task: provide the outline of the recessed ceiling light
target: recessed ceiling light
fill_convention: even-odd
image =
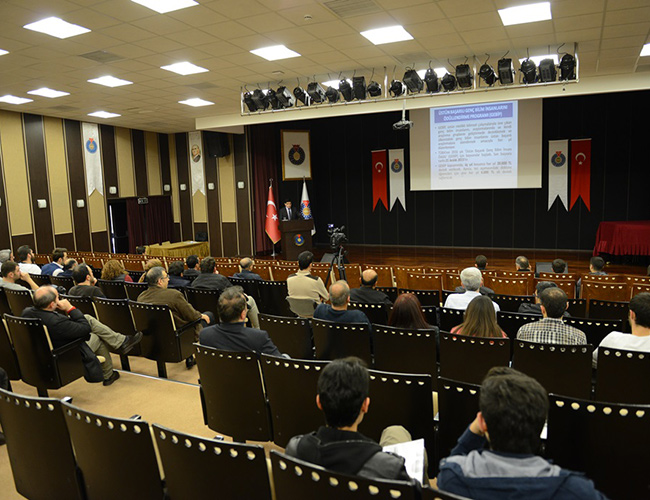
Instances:
[[[547,54],[549,55],[531,56],[530,55],[529,59],[535,63],[535,65],[539,66],[540,62],[545,59],[551,59],[553,60],[555,65],[559,65],[559,59],[557,54]],[[528,58],[523,58],[519,60],[520,64]]]
[[[194,107],[198,107],[212,105],[215,103],[209,101],[198,98],[193,98],[182,101],[178,101],[179,103]]]
[[[62,39],[63,39],[92,31],[84,27],[69,23],[57,17],[49,17],[36,22],[27,24],[23,26],[24,28],[43,33]]]
[[[359,33],[363,36],[376,45],[408,40],[412,40],[414,38],[400,25],[393,26],[369,30]]]
[[[104,76],[99,78],[88,80],[88,82],[102,85],[110,87],[115,87],[132,84],[133,82],[126,80],[121,79],[111,76]]]
[[[31,95],[36,95],[49,98],[55,98],[65,96],[70,94],[67,92],[59,91],[47,88],[48,87],[45,87],[38,89],[26,92]]]
[[[91,116],[101,118],[112,118],[121,116],[120,114],[112,113],[104,111],[96,111],[98,112],[89,113],[88,116]]]
[[[205,72],[209,71],[208,69],[195,65],[189,62],[185,61],[166,66],[162,66],[161,69],[177,73],[181,75],[187,75]]]
[[[23,104],[29,102],[33,102],[33,100],[28,98],[23,98],[11,95],[7,95],[0,97],[0,102],[3,102],[11,104]]]
[[[650,56],[650,43],[644,45],[640,54],[641,57],[646,56]]]
[[[301,56],[302,55],[290,49],[283,45],[276,45],[253,50],[249,51],[252,53],[259,56],[271,61]]]
[[[0,56],[3,55],[8,54],[9,52],[5,50],[1,49],[0,50]]]
[[[550,2],[539,3],[517,6],[498,10],[504,26],[506,26],[534,22],[552,19]]]
[[[132,0],[133,2],[141,5],[162,14],[198,5],[198,2],[191,0]]]

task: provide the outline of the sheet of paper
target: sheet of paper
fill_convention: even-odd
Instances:
[[[405,468],[410,477],[417,480],[422,484],[424,475],[424,439],[419,439],[417,440],[384,446],[382,450],[397,454],[405,459]]]

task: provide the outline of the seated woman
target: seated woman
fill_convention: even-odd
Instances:
[[[141,282],[145,282],[146,275],[149,270],[155,267],[164,267],[163,263],[160,259],[154,258],[156,259],[151,259],[146,262],[144,266],[144,272],[140,277],[138,281]]]
[[[435,329],[437,328],[427,323],[426,319],[422,310],[421,303],[415,294],[411,293],[403,293],[398,296],[394,304],[388,321],[388,325],[394,327],[414,330],[423,329]]]
[[[496,320],[496,313],[491,299],[486,296],[476,296],[469,304],[464,314],[464,319],[463,323],[452,328],[451,333],[459,334],[478,337],[501,337],[506,338],[507,336],[499,326]]]
[[[126,271],[121,261],[112,259],[107,261],[104,265],[102,269],[101,279],[105,280],[118,281],[122,281],[131,282],[133,281]]]

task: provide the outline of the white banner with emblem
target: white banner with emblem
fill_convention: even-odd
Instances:
[[[190,151],[189,159],[191,175],[192,196],[199,190],[204,196],[206,193],[204,175],[204,165],[202,141],[201,131],[188,132]]]
[[[404,172],[404,149],[393,149],[388,151],[389,175],[390,204],[389,204],[391,212],[396,202],[399,201],[404,211],[406,211],[405,189]]]
[[[83,122],[82,125],[82,135],[84,154],[84,159],[86,176],[87,194],[89,196],[96,190],[103,195],[103,184],[102,165],[99,138],[99,130],[97,124]]]
[[[568,211],[568,140],[558,140],[554,141],[549,141],[548,146],[549,157],[548,178],[548,209],[549,211],[558,196],[560,201],[564,205],[564,209]]]

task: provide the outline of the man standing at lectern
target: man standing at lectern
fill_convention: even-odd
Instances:
[[[284,206],[280,210],[279,216],[281,221],[294,220],[299,219],[298,209],[292,207],[292,203],[290,199],[285,199]]]

